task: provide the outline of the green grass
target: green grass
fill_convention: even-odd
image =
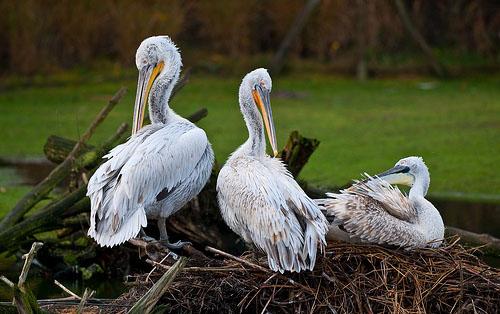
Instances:
[[[493,170],[498,169],[500,148],[500,76],[494,76],[435,82],[431,89],[422,89],[420,84],[430,79],[374,80],[365,83],[320,75],[275,77],[271,98],[279,145],[283,145],[289,133],[297,129],[305,136],[319,139],[321,144],[302,173],[301,178],[323,186],[341,185],[365,172],[373,174],[392,166],[398,159],[412,155],[423,156],[431,172],[431,192],[452,192],[498,194],[500,190],[500,178]],[[0,92],[0,120],[2,138],[0,156],[40,156],[46,136],[56,134],[74,138],[81,134],[109,97],[123,84],[129,88],[129,93],[99,129],[92,142],[98,142],[109,136],[122,121],[130,121],[135,93],[135,81],[129,80],[122,82],[92,82],[54,87],[17,88]],[[181,114],[186,115],[201,107],[208,107],[209,115],[198,124],[206,130],[215,150],[218,161],[223,162],[229,154],[246,139],[246,131],[237,103],[238,78],[218,78],[193,74],[190,82],[172,103],[172,107]],[[294,98],[279,97],[280,91],[295,91],[302,97]],[[0,206],[6,204],[1,200],[7,193],[0,193]]]

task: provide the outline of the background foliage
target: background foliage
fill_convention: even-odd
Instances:
[[[50,73],[63,68],[86,65],[102,60],[112,60],[126,66],[132,66],[135,50],[142,39],[151,34],[169,34],[189,55],[238,58],[244,56],[274,52],[297,14],[304,4],[303,0],[283,0],[265,1],[255,0],[167,1],[97,0],[75,1],[65,0],[49,1],[26,0],[20,1],[0,0],[0,72],[24,75]],[[292,56],[339,64],[351,62],[355,51],[356,35],[360,14],[364,14],[367,26],[361,31],[372,59],[383,59],[385,55],[411,52],[417,48],[405,31],[392,1],[384,0],[363,1],[335,0],[322,0],[291,50]],[[453,54],[471,54],[498,61],[500,37],[500,3],[494,0],[449,0],[435,1],[415,0],[406,3],[413,20],[431,46],[449,51]],[[362,3],[364,8],[361,12],[356,3]]]

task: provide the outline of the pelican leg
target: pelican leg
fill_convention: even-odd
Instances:
[[[140,232],[139,234],[141,239],[147,242],[151,242],[156,240],[155,239],[151,237],[147,236],[147,235],[142,227],[141,226]]]
[[[157,221],[158,226],[160,234],[160,240],[162,244],[170,250],[175,253],[180,250],[186,245],[191,245],[191,243],[189,242],[178,241],[175,243],[170,243],[168,239],[168,236],[166,228],[166,218],[159,218]]]
[[[168,242],[168,236],[166,228],[166,218],[160,218],[162,217],[158,218],[157,223],[160,235],[160,241],[164,241]]]

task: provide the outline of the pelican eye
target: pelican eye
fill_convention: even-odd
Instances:
[[[408,173],[410,171],[410,167],[406,166],[403,165],[403,169],[399,172],[404,173]]]

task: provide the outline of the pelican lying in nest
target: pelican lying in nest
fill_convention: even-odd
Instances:
[[[327,238],[352,242],[374,243],[409,248],[423,247],[427,246],[436,247],[440,245],[444,236],[444,224],[439,212],[425,197],[429,187],[430,179],[428,168],[420,157],[409,157],[399,160],[393,168],[374,177],[366,176],[365,180],[356,182],[353,186],[338,193],[327,193],[330,199],[315,200],[318,204],[324,207],[323,211],[330,222],[331,222]],[[390,184],[397,184],[406,185],[411,187],[408,195],[404,195],[399,189]]]

